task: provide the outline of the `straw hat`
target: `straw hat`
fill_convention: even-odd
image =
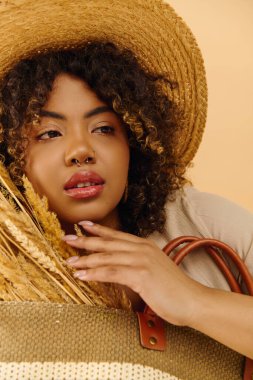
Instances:
[[[166,74],[169,79],[178,83],[178,87],[173,89],[166,88],[166,92],[170,99],[174,101],[184,113],[184,127],[176,148],[178,159],[185,164],[191,161],[200,143],[205,124],[207,108],[207,91],[205,73],[201,53],[191,32],[182,19],[178,17],[172,8],[161,0],[16,0],[5,0],[0,2],[0,79],[16,63],[22,58],[26,58],[44,51],[79,46],[91,40],[109,40],[119,46],[131,49],[144,67],[158,74]]]

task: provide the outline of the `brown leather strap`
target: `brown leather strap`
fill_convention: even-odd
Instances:
[[[232,291],[237,293],[241,293],[241,289],[234,276],[230,270],[229,271],[226,263],[216,250],[211,247],[206,247],[205,249],[207,252],[211,257],[215,263],[219,268],[226,279]]]
[[[218,240],[214,239],[206,239],[194,238],[194,241],[191,241],[192,237],[186,237],[186,240],[181,239],[177,243],[176,247],[186,241],[191,243],[186,244],[172,259],[175,263],[179,265],[184,258],[190,253],[200,247],[207,248],[213,247],[223,250],[221,251],[231,258],[237,267],[248,290],[249,294],[253,296],[253,281],[252,277],[242,259],[238,255],[231,247],[224,243]],[[163,249],[166,254],[171,254],[170,244],[169,242]],[[225,271],[226,277],[233,276],[228,267]],[[175,248],[175,244],[173,244],[174,250]],[[218,252],[217,255],[218,258]]]
[[[219,268],[223,274],[227,281],[232,291],[239,293],[241,292],[241,289],[233,275],[227,266],[226,262],[223,259],[218,253],[216,250],[215,250],[210,246],[206,246],[204,247],[206,251],[211,257],[215,263]],[[191,242],[193,241],[197,241],[201,240],[197,237],[191,236],[182,236],[182,237],[174,239],[163,248],[164,252],[168,255],[174,251],[177,247],[183,243]],[[180,263],[177,260],[178,254],[176,254],[173,259],[178,265]]]
[[[243,380],[253,380],[253,360],[246,357],[245,360],[244,373]]]
[[[139,323],[140,333],[140,337],[141,343],[143,347],[155,350],[164,351],[166,344],[166,339],[164,321],[159,317],[146,305],[144,313],[138,312],[137,313]]]

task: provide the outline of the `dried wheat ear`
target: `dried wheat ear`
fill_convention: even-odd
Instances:
[[[34,190],[29,180],[23,175],[24,194],[20,192],[11,179],[4,165],[0,162],[0,247],[1,251],[0,258],[0,299],[6,301],[16,300],[21,301],[32,301],[85,304],[92,305],[100,305],[117,308],[130,309],[131,305],[123,290],[113,284],[93,282],[83,282],[73,277],[73,270],[65,264],[65,260],[71,256],[81,254],[62,241],[63,231],[56,214],[49,210],[47,200],[45,196],[41,198]],[[78,236],[82,235],[81,229],[75,224],[75,230]]]

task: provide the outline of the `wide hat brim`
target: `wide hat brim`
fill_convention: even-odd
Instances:
[[[7,71],[22,58],[26,58],[42,52],[54,49],[71,48],[95,40],[113,41],[118,46],[131,49],[145,68],[157,74],[165,74],[170,80],[178,83],[178,87],[172,88],[166,87],[165,91],[169,98],[177,104],[183,115],[182,121],[183,127],[175,147],[176,156],[179,162],[186,165],[192,160],[199,146],[205,125],[207,110],[207,92],[206,79],[202,56],[194,37],[186,24],[169,5],[160,0],[31,0],[0,1],[0,80]]]

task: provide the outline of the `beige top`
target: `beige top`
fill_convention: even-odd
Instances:
[[[224,198],[213,194],[201,192],[192,187],[187,187],[179,191],[175,202],[167,202],[166,207],[167,218],[165,234],[153,233],[149,238],[155,241],[161,248],[170,240],[181,235],[193,235],[206,238],[214,238],[222,241],[230,245],[240,256],[244,260],[253,275],[253,214],[239,206]],[[189,276],[207,286],[224,289],[229,289],[225,279],[211,259],[203,250],[198,250],[184,260],[181,266]],[[233,263],[227,262],[237,277],[238,273],[234,267]]]

